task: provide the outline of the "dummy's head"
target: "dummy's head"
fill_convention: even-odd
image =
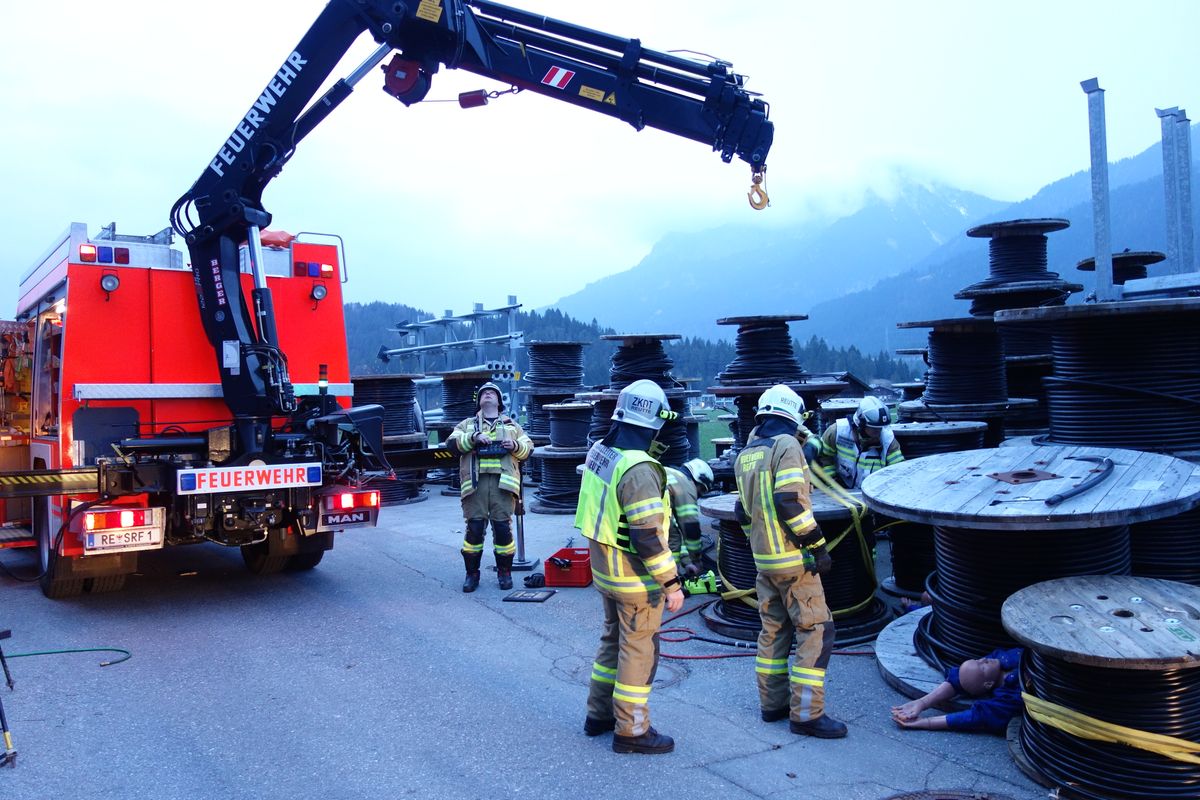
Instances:
[[[959,672],[959,682],[965,692],[973,696],[985,695],[993,690],[1000,682],[1003,670],[998,660],[993,658],[968,659],[961,664]]]

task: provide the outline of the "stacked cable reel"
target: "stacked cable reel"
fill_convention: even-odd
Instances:
[[[425,449],[428,443],[423,422],[417,416],[415,380],[425,376],[412,374],[361,375],[352,379],[355,405],[377,404],[383,407],[383,441],[385,458],[407,451]],[[368,482],[369,488],[380,491],[380,504],[385,506],[408,504],[428,499],[428,492],[424,487],[426,471],[405,471],[397,473],[394,480],[377,479]]]
[[[875,645],[881,671],[891,685],[915,698],[926,690],[911,680],[924,672],[935,686],[948,667],[1014,644],[1001,622],[1001,606],[1012,593],[1045,580],[1085,575],[1129,575],[1131,563],[1129,525],[1170,516],[1200,505],[1200,468],[1164,455],[1122,449],[1025,446],[942,453],[900,463],[865,479],[862,497],[872,509],[892,517],[934,526],[936,570],[925,585],[933,604],[899,619],[881,634]],[[1147,475],[1173,476],[1148,484]]]
[[[1034,438],[1035,443],[1133,448],[1167,454],[1200,464],[1200,299],[1190,297],[1110,302],[1053,308],[1020,309],[998,312],[996,317],[1010,324],[1043,324],[1051,327],[1055,374],[1045,379],[1050,422],[1048,435]],[[1134,575],[1200,583],[1200,511],[1192,510],[1174,517],[1133,526]]]
[[[585,389],[584,380],[583,348],[587,343],[576,341],[534,341],[526,344],[529,368],[522,377],[522,384],[517,391],[524,398],[527,414],[525,429],[536,447],[550,445],[550,414],[546,406],[571,400],[576,393]],[[540,485],[543,478],[544,460],[535,453],[524,464],[524,478],[527,485]]]
[[[1070,227],[1067,219],[1024,219],[992,223],[967,230],[968,237],[989,238],[989,277],[958,292],[955,298],[972,300],[969,314],[990,320],[999,309],[1063,306],[1070,295],[1083,289],[1081,284],[1069,282],[1047,269],[1047,234]],[[1048,418],[1042,379],[1051,374],[1053,368],[1049,327],[1035,325],[1015,326],[1002,324],[997,327],[1002,343],[1009,392],[1015,397],[1030,398],[1036,401],[1035,406],[1011,409],[1006,422],[1007,434],[1016,436],[1046,433]]]
[[[835,620],[837,645],[847,645],[870,641],[887,623],[890,614],[875,596],[876,584],[873,555],[874,535],[856,492],[847,492],[838,497],[814,490],[812,497],[814,517],[825,533],[833,565],[832,571],[821,578],[827,604]],[[699,499],[701,514],[718,521],[717,568],[722,587],[721,600],[700,610],[706,625],[715,632],[732,638],[754,641],[761,629],[755,589],[757,570],[748,540],[734,514],[737,494],[725,494]]]
[[[1020,670],[1025,703],[1023,713],[1009,730],[1009,745],[1016,764],[1032,779],[1068,797],[1084,800],[1180,800],[1200,797],[1200,663],[1194,648],[1200,637],[1200,588],[1170,581],[1124,576],[1085,576],[1048,581],[1019,590],[1002,605],[1002,620],[1008,634],[1026,648]]]
[[[543,514],[559,514],[574,513],[579,487],[579,479],[574,473],[574,465],[583,461],[586,451],[570,464],[580,446],[576,431],[566,429],[564,422],[555,423],[555,414],[550,410],[561,404],[571,402],[577,393],[584,389],[583,341],[537,341],[527,343],[529,366],[517,391],[525,398],[528,419],[525,428],[536,448],[524,467],[526,482],[537,487],[528,507],[531,512]],[[582,411],[576,410],[559,412],[560,419],[579,417]]]
[[[928,369],[922,399],[902,402],[897,410],[901,422],[958,421],[984,421],[989,425],[984,444],[989,447],[997,447],[1006,435],[1005,419],[1014,413],[1026,413],[1038,404],[1035,399],[1010,397],[1007,383],[1006,364],[1001,338],[996,325],[990,318],[967,317],[897,323],[899,328],[931,328],[928,338]]]
[[[786,384],[802,397],[807,408],[815,412],[822,403],[847,389],[846,382],[814,378],[804,371],[796,358],[788,323],[807,319],[806,315],[764,315],[721,318],[716,324],[737,326],[734,360],[717,376],[719,385],[709,388],[710,393],[732,402],[737,412],[732,446],[710,464],[717,480],[732,485],[733,460],[745,445],[754,427],[757,401],[763,392],[777,384]],[[828,605],[837,623],[838,642],[843,644],[871,639],[889,618],[886,606],[875,597],[874,541],[872,524],[854,495],[834,486],[812,493],[813,512],[831,541],[832,571],[822,578]],[[734,494],[701,500],[701,512],[718,520],[718,568],[724,589],[721,599],[701,613],[708,627],[735,638],[754,639],[761,627],[754,590],[756,570],[747,539],[732,517]]]

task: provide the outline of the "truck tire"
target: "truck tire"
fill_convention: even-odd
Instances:
[[[253,544],[241,546],[241,553],[247,569],[254,574],[263,575],[278,573],[284,569],[290,556],[279,554],[271,554],[268,541]]]
[[[299,553],[289,557],[286,566],[286,570],[294,572],[310,570],[316,567],[321,561],[325,551],[320,551]]]
[[[85,579],[85,587],[86,591],[92,594],[114,592],[124,589],[126,581],[127,573],[99,576],[91,578]]]
[[[50,521],[50,503],[48,498],[35,500],[35,528],[37,536],[41,574],[39,582],[44,595],[51,599],[61,599],[80,595],[84,589],[85,578],[61,578],[60,557],[54,547],[54,539],[57,533]]]

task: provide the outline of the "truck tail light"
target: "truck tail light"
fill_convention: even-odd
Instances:
[[[367,492],[344,492],[326,497],[326,508],[331,511],[346,511],[365,508],[379,508],[380,494],[377,490]]]
[[[83,263],[95,263],[97,260],[97,247],[92,244],[84,243],[79,246],[79,260]]]
[[[84,526],[87,531],[133,528],[141,528],[155,525],[153,509],[141,508],[110,508],[103,510],[91,510],[84,513]]]

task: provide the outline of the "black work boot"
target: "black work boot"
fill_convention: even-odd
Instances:
[[[589,716],[585,718],[584,729],[585,734],[590,737],[598,736],[608,732],[612,732],[615,728],[615,719],[604,720],[598,719]]]
[[[807,722],[790,721],[789,725],[792,733],[828,739],[842,738],[847,735],[847,725],[824,714],[823,715]]]
[[[473,592],[478,588],[480,581],[480,566],[482,558],[482,553],[474,553],[462,552],[466,572],[466,576],[462,588],[463,593],[469,593]]]
[[[774,722],[789,718],[790,709],[786,706],[778,709],[761,709],[761,719],[765,722]]]
[[[612,744],[612,750],[617,753],[662,754],[672,752],[674,748],[674,740],[670,737],[659,733],[651,726],[644,734],[634,737],[615,735]]]
[[[500,590],[508,590],[513,588],[512,571],[513,555],[504,555],[496,554],[496,564],[498,583]]]
[[[513,553],[503,554],[496,552],[495,557],[498,582],[500,590],[507,590],[512,589],[513,585],[511,573],[514,557]],[[502,520],[492,520],[491,524],[493,535],[493,543],[495,547],[504,547],[511,546],[513,539],[511,522]]]

